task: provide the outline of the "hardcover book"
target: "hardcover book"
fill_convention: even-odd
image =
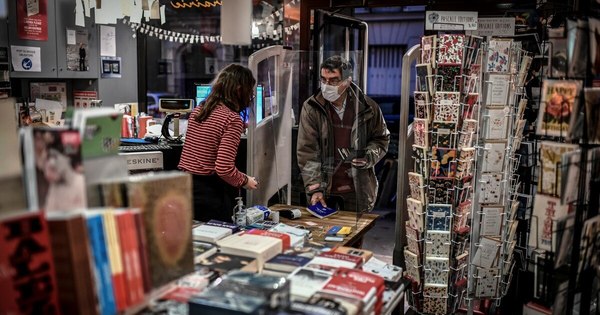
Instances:
[[[0,99],[0,106],[3,110],[3,114],[0,120],[0,146],[5,148],[0,154],[0,159],[2,163],[0,170],[0,213],[27,208],[26,189],[26,181],[23,175],[22,154],[21,150],[17,149],[20,145],[19,143],[18,122],[17,117],[19,117],[18,111],[19,107],[13,97],[6,99]],[[32,210],[39,210],[39,208],[29,208]]]
[[[142,270],[142,258],[140,255],[140,242],[138,234],[139,232],[135,222],[135,216],[140,214],[138,209],[122,209],[122,211],[118,211],[115,216],[121,247],[122,253],[121,257],[126,279],[126,289],[127,305],[131,306],[136,305],[142,302],[145,296],[143,275]]]
[[[114,314],[117,312],[112,280],[109,257],[108,256],[108,249],[106,245],[106,239],[103,220],[101,214],[97,213],[86,212],[86,220],[91,256],[93,259],[93,263],[95,282],[99,308],[101,314]]]
[[[200,259],[198,263],[199,266],[206,267],[221,274],[225,274],[232,270],[250,270],[255,269],[256,262],[254,258],[246,257],[238,255],[232,254],[219,253],[217,252],[207,257]]]
[[[565,80],[544,80],[542,84],[540,108],[537,121],[536,134],[540,135],[560,137],[565,137],[568,135],[569,125],[575,104],[578,100],[578,96],[581,90],[581,81]]]
[[[57,295],[57,284],[47,224],[43,214],[39,212],[28,212],[26,213],[16,213],[4,214],[0,219],[0,268],[2,275],[0,279],[0,291],[3,295],[0,299],[0,313],[5,314],[60,314],[59,301]]]
[[[429,92],[421,92],[415,91],[414,93],[415,111],[415,118],[426,119],[429,123],[430,119],[430,101]]]
[[[110,209],[106,209],[98,213],[102,216],[105,239],[105,242],[113,285],[113,289],[117,311],[124,311],[127,307],[127,290],[122,255],[121,242],[119,238],[116,223],[114,212]]]
[[[459,120],[460,104],[460,92],[436,92],[434,97],[433,118],[433,122],[450,122],[458,125]]]
[[[146,254],[148,262],[151,287],[156,288],[192,272],[194,262],[192,244],[192,188],[190,175],[179,171],[157,173],[150,175],[139,175],[131,176],[127,185],[127,189],[129,200],[129,207],[141,209],[141,214],[143,218],[144,235],[146,244]]]
[[[291,226],[283,223],[279,223],[269,229],[271,231],[285,234],[290,235],[291,247],[303,246],[307,237],[310,237],[310,231],[302,228]]]
[[[574,144],[569,144],[547,141],[542,141],[540,144],[540,183],[538,183],[538,192],[543,194],[560,196],[561,192],[560,190],[562,179],[561,165],[562,161],[562,155],[569,152],[572,152],[578,149],[578,145]]]
[[[307,301],[311,296],[324,287],[327,282],[331,279],[333,272],[305,267],[299,268],[289,276],[290,284],[291,301]]]
[[[428,231],[434,230],[439,231],[450,231],[451,228],[452,208],[451,204],[428,204],[427,209],[426,225]]]
[[[454,177],[456,174],[456,166],[457,151],[456,149],[437,147],[432,147],[431,169],[430,173],[431,177]]]
[[[504,73],[509,72],[510,66],[510,50],[512,43],[512,39],[504,39],[494,38],[489,41],[488,48],[486,72],[502,72]]]
[[[243,233],[262,236],[267,237],[274,238],[280,240],[282,248],[281,248],[280,252],[282,252],[290,248],[291,244],[291,239],[290,235],[270,230],[255,229],[251,229],[244,232]]]
[[[288,254],[279,254],[269,260],[264,264],[264,268],[267,269],[286,272],[286,273],[290,273],[299,268],[304,266],[310,262],[311,258],[300,256]]]
[[[256,259],[260,269],[265,262],[282,252],[283,245],[281,240],[276,238],[244,233],[238,233],[217,241],[217,245],[220,249],[220,253],[239,255],[254,258]]]
[[[333,275],[331,279],[327,282],[323,288],[318,291],[320,293],[325,293],[339,295],[360,300],[364,304],[363,311],[371,312],[375,309],[371,309],[370,306],[375,301],[375,308],[380,310],[381,306],[381,298],[384,288],[384,281],[381,277],[361,270],[345,268],[339,268]]]
[[[332,267],[335,268],[345,267],[348,268],[356,268],[362,265],[363,261],[362,257],[358,256],[330,251],[331,252],[324,252],[313,258],[307,265],[307,267],[315,268],[319,265]]]
[[[424,119],[416,118],[414,118],[413,122],[414,144],[414,145],[422,147],[429,147],[429,143],[428,139],[429,135],[428,130],[428,120]]]
[[[456,140],[457,136],[456,129],[457,124],[453,122],[435,122],[435,120],[432,124],[431,133],[431,145],[435,147],[435,146],[452,148],[456,147]]]
[[[460,65],[462,64],[464,49],[464,35],[458,34],[444,34],[439,37],[438,40],[437,65]]]
[[[216,241],[232,234],[232,229],[224,227],[220,227],[206,224],[201,225],[196,227],[192,229],[192,235],[194,241],[198,241],[212,243],[216,243]]]
[[[317,292],[311,296],[307,303],[309,303],[315,306],[327,307],[333,315],[337,311],[344,314],[349,315],[355,315],[362,314],[365,306],[363,302],[357,298],[351,297],[344,295],[332,293],[321,292]],[[313,314],[313,311],[309,312],[304,313],[306,314]]]

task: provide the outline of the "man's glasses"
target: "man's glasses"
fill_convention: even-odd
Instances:
[[[338,78],[333,78],[327,79],[323,77],[321,77],[320,80],[321,83],[330,85],[335,86],[337,86],[341,84],[341,83],[343,81]]]

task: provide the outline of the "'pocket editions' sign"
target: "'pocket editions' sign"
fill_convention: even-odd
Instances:
[[[515,17],[503,17],[501,18],[478,18],[478,25],[477,30],[466,32],[466,33],[471,35],[488,36],[514,36],[515,32]]]
[[[426,11],[426,18],[425,23],[426,30],[476,30],[478,21],[478,13],[474,11]]]

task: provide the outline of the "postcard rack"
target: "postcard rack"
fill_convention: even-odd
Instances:
[[[524,81],[532,58],[507,39],[493,39],[486,42],[482,37],[453,34],[423,36],[421,43],[421,55],[415,67],[416,76],[414,93],[415,115],[413,124],[414,142],[412,149],[413,164],[408,169],[409,194],[406,203],[408,218],[405,228],[408,246],[404,250],[407,277],[413,282],[408,301],[415,312],[425,314],[448,314],[479,308],[482,300],[498,302],[507,292],[515,267],[513,256],[518,222],[514,220],[518,209],[519,176],[515,174],[521,158],[516,152],[519,147],[525,122],[523,114],[527,100],[523,91]],[[523,251],[517,250],[519,258]]]

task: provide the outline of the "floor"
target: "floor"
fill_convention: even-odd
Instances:
[[[395,221],[396,217],[394,209],[374,209],[371,213],[379,215],[374,227],[369,231],[365,235],[362,248],[373,251],[375,257],[387,263],[393,263],[393,253],[395,242]]]

